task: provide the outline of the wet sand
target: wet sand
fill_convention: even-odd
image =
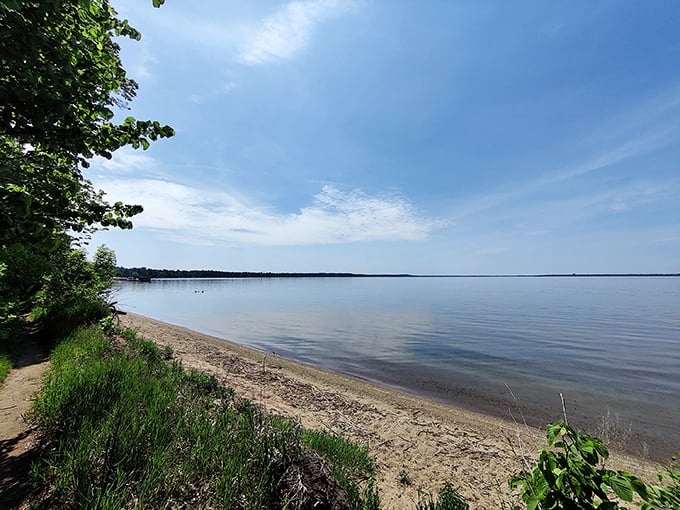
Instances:
[[[511,508],[518,498],[508,488],[507,477],[521,469],[527,461],[533,463],[537,452],[544,445],[544,433],[523,423],[520,415],[506,420],[443,404],[353,377],[325,370],[134,314],[121,316],[121,326],[134,328],[143,336],[163,346],[168,345],[173,349],[174,355],[186,368],[195,368],[215,375],[221,383],[231,387],[241,396],[257,403],[270,412],[296,419],[305,427],[340,433],[368,446],[378,468],[377,478],[383,508],[413,510],[420,492],[435,493],[445,481],[450,481],[467,499],[472,509]],[[608,463],[609,467],[628,470],[652,481],[660,467],[650,461],[615,452]],[[406,473],[411,484],[401,483]]]

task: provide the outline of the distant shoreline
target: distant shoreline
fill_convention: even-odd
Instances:
[[[126,280],[144,279],[155,278],[183,279],[230,278],[583,278],[640,277],[680,277],[680,273],[556,273],[534,274],[437,274],[379,273],[375,274],[365,273],[323,272],[248,272],[205,270],[176,270],[141,268],[129,268],[117,267],[116,272],[116,278]]]

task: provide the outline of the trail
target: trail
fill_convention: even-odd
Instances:
[[[24,417],[31,407],[34,396],[41,386],[43,376],[49,364],[46,349],[38,343],[30,341],[25,343],[24,349],[16,364],[0,387],[0,498],[5,508],[21,508],[32,488],[30,484],[30,465],[39,455],[37,434]]]

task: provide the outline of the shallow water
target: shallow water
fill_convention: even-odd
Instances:
[[[667,277],[545,278],[312,278],[157,280],[150,283],[119,282],[115,296],[120,308],[267,351],[400,388],[435,399],[500,416],[521,416],[538,425],[562,416],[561,392],[571,422],[597,433],[597,420],[609,412],[619,433],[632,427],[625,446],[663,458],[680,450],[680,325],[680,278]]]

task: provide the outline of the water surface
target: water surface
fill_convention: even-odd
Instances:
[[[663,457],[680,450],[680,327],[680,278],[665,277],[544,278],[300,278],[155,280],[150,283],[120,282],[115,295],[121,308],[218,337],[399,388],[434,399],[501,416],[522,415],[537,425],[561,417],[560,392],[564,397],[571,422],[596,433],[598,419],[608,413],[633,432],[627,446]]]

